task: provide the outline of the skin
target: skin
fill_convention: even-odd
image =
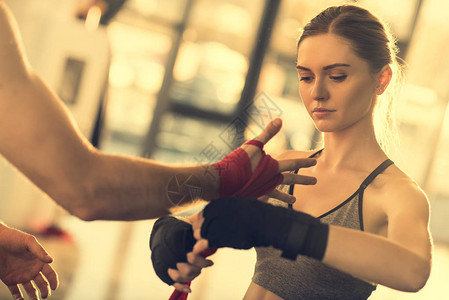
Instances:
[[[391,70],[387,65],[379,72],[375,73],[370,69],[369,64],[354,53],[349,42],[331,33],[306,38],[300,45],[298,51],[298,59],[299,91],[304,104],[316,126],[323,133],[325,149],[317,158],[317,164],[307,169],[301,169],[300,174],[317,177],[317,184],[312,186],[295,185],[294,194],[298,200],[293,204],[293,208],[317,217],[337,206],[356,190],[369,173],[387,158],[375,139],[373,124],[373,109],[379,95],[385,91],[391,78]],[[430,274],[432,245],[429,229],[429,205],[427,197],[417,184],[396,166],[392,165],[376,178],[366,189],[364,194],[363,211],[365,232],[330,225],[327,248],[322,263],[366,281],[379,284],[402,291],[416,292],[424,286]],[[185,288],[181,283],[191,280],[205,262],[197,258],[202,251],[208,247],[208,242],[200,236],[200,231],[203,217],[199,214],[190,220],[193,224],[195,238],[199,239],[187,261],[197,268],[187,269],[184,265],[181,272],[172,273],[179,283],[179,289]],[[255,283],[251,283],[244,299],[280,299],[279,297]],[[306,157],[313,153],[305,151],[288,151],[280,156],[281,159]],[[326,108],[326,113],[317,113],[316,108]],[[350,66],[334,66],[342,63]]]
[[[39,243],[33,236],[7,226],[0,222],[0,278],[10,291],[14,299],[24,299],[19,287],[21,284],[28,295],[29,299],[38,299],[37,288],[42,298],[46,298],[51,295],[51,290],[55,290],[58,285],[58,278],[57,274],[50,265],[53,260]],[[33,286],[32,281],[36,285],[37,289]]]
[[[45,84],[28,63],[14,18],[5,4],[0,1],[0,142],[0,154],[4,157],[58,204],[74,215],[83,220],[134,220],[155,218],[170,213],[176,205],[169,200],[167,194],[167,184],[176,174],[185,173],[193,175],[201,182],[203,199],[210,200],[218,198],[220,183],[218,171],[211,165],[178,166],[162,164],[151,160],[125,156],[105,154],[94,148],[80,132],[64,104],[52,90]],[[35,273],[35,264],[24,265],[21,273],[7,279],[8,285],[12,286],[23,283],[21,276],[25,276],[27,281],[40,280]],[[312,159],[287,159],[278,161],[279,165],[278,173],[302,167],[308,167],[316,162]],[[256,139],[265,144],[281,129],[282,122],[279,118],[268,124]],[[26,251],[8,250],[6,241],[4,251],[0,252],[0,260],[8,262],[17,259],[27,260],[31,255]],[[312,184],[316,182],[315,178],[298,175],[284,174],[283,184]],[[241,147],[247,152],[253,171],[263,154],[258,147],[245,145]],[[294,202],[294,197],[275,190],[268,194],[283,201]],[[21,240],[24,233],[9,231],[10,235],[17,235],[11,239]],[[51,262],[44,260],[45,271],[50,269],[46,265]],[[25,282],[24,287],[28,288],[32,294],[31,286]],[[178,205],[190,205],[190,201]],[[25,238],[28,243],[31,238]]]
[[[64,104],[46,85],[32,69],[26,58],[15,21],[4,3],[0,2],[0,130],[0,140],[9,142],[0,143],[0,153],[40,188],[59,204],[74,215],[84,220],[134,220],[155,218],[169,213],[173,205],[167,197],[166,184],[178,173],[188,173],[194,175],[201,181],[203,190],[202,199],[209,200],[217,198],[220,184],[217,170],[211,166],[180,166],[166,165],[147,159],[105,154],[97,150],[82,136]],[[282,121],[278,119],[270,123],[257,138],[265,143],[281,129]],[[279,173],[310,164],[310,160],[289,160],[279,161]],[[252,167],[256,166],[262,155],[260,150],[256,147],[246,145],[241,147],[248,153]],[[310,178],[286,175],[284,181],[310,184]],[[274,191],[271,195],[284,201],[292,201],[294,197]],[[212,175],[205,174],[206,167]]]

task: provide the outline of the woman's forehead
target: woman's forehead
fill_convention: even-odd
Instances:
[[[352,50],[350,42],[334,34],[328,33],[326,34],[322,34],[305,38],[300,44],[298,48],[298,54],[297,61],[299,65],[310,68],[338,63],[354,64],[361,60]]]

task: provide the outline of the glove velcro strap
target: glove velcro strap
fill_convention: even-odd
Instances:
[[[301,253],[303,248],[304,241],[308,232],[309,226],[309,222],[304,222],[302,219],[292,218],[292,221],[290,227],[284,246],[282,247],[283,251],[280,257],[286,258],[292,260],[296,260],[297,255]]]

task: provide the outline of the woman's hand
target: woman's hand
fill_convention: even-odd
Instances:
[[[203,215],[203,211],[202,211],[198,213],[191,218],[190,219],[191,225],[192,223],[192,228],[194,235],[194,237],[197,241],[196,245],[202,238],[201,235],[201,228],[204,220]],[[197,254],[202,253],[200,252],[208,247],[201,249],[204,247],[201,247],[195,251],[195,246],[193,249],[193,252]]]
[[[191,292],[190,287],[185,283],[191,282],[195,278],[200,275],[203,268],[209,267],[213,265],[213,262],[203,256],[204,252],[203,251],[207,249],[207,247],[198,252],[189,252],[187,255],[187,263],[181,262],[176,264],[176,269],[168,269],[168,273],[171,279],[176,282],[172,285],[179,291],[188,293]],[[188,223],[192,224],[192,226],[198,226],[197,221],[202,219],[202,210],[201,212],[191,216],[182,220]]]
[[[212,261],[203,257],[200,252],[196,253],[191,252],[187,254],[187,263],[176,263],[177,270],[173,269],[169,269],[168,272],[169,276],[176,282],[173,285],[178,291],[190,293],[191,291],[189,287],[186,283],[191,281],[195,278],[200,275],[202,269],[213,265]]]
[[[14,299],[24,299],[18,285],[22,285],[30,299],[39,299],[37,291],[32,282],[32,280],[40,291],[42,298],[46,298],[51,295],[51,290],[55,290],[58,285],[58,275],[50,265],[53,260],[46,252],[34,236],[6,226],[0,223],[0,278],[9,289]]]

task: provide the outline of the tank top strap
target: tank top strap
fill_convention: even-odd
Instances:
[[[310,155],[308,158],[313,158],[317,155],[321,153],[324,149],[325,148],[323,148],[319,150]],[[292,195],[293,195],[294,185],[293,183],[291,186],[290,184],[289,190],[289,194]],[[297,174],[299,170],[300,169],[298,169],[293,172],[295,174]],[[292,208],[292,204],[289,204],[288,206],[291,210]]]
[[[325,149],[323,148],[319,150],[310,155],[308,158],[313,158],[319,154]],[[298,171],[299,170],[296,170],[296,174]]]
[[[380,164],[377,168],[372,171],[362,183],[360,186],[359,190],[363,190],[381,173],[387,168],[391,165],[395,163],[389,159],[386,159],[385,161]]]

